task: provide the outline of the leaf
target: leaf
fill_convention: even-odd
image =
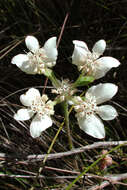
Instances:
[[[88,85],[88,84],[93,82],[94,81],[94,77],[90,76],[83,76],[81,74],[75,82],[74,85],[75,87]]]

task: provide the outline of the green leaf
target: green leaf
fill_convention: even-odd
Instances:
[[[88,85],[88,84],[93,82],[94,81],[94,77],[90,76],[83,76],[81,74],[75,82],[74,85],[75,87]]]

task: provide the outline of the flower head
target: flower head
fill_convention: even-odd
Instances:
[[[69,100],[73,94],[78,90],[76,89],[74,89],[71,83],[70,84],[68,79],[65,79],[64,81],[63,79],[59,87],[55,89],[52,89],[52,93],[58,94],[57,100],[58,98],[60,101],[61,102],[67,100]]]
[[[45,74],[46,67],[47,68],[53,67],[56,63],[57,56],[58,54],[56,46],[56,37],[53,37],[47,40],[42,48],[40,48],[38,40],[33,36],[27,36],[25,40],[26,45],[29,50],[30,51],[26,54],[19,54],[13,57],[11,62],[19,67],[20,69],[28,74]]]
[[[110,69],[114,67],[118,67],[120,64],[120,62],[116,59],[112,57],[104,57],[98,58],[102,55],[106,48],[106,42],[103,40],[101,40],[97,41],[93,47],[92,52],[90,52],[88,48],[86,43],[82,41],[73,40],[74,48],[74,49],[72,57],[72,63],[78,66],[79,71],[81,71],[85,74],[91,76],[92,76],[96,79],[98,79],[104,76]]]
[[[77,112],[76,115],[80,128],[86,132],[87,134],[96,138],[101,139],[105,137],[105,133],[104,126],[100,118],[101,118],[104,120],[112,120],[118,115],[117,112],[113,106],[107,105],[97,106],[100,104],[105,102],[109,100],[117,93],[118,87],[115,85],[111,83],[108,83],[102,84],[101,83],[88,89],[84,98],[78,97],[80,96],[75,96],[72,101],[75,111]],[[99,117],[97,116],[98,114],[99,116]]]
[[[30,88],[26,93],[21,95],[20,98],[21,103],[25,106],[27,107],[25,108],[19,109],[15,115],[14,113],[14,119],[21,121],[23,121],[28,120],[34,116],[30,125],[30,133],[33,138],[39,137],[40,136],[42,131],[43,131],[52,125],[52,120],[50,116],[54,114],[54,105],[55,105],[53,101],[49,100],[48,101],[48,96],[44,94],[44,95],[41,96],[39,91],[37,89],[33,88]]]

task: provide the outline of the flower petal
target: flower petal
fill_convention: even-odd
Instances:
[[[28,109],[19,109],[15,115],[14,113],[14,119],[17,120],[22,121],[29,120],[34,114],[34,112],[32,110]]]
[[[101,64],[111,68],[114,67],[118,67],[120,64],[120,62],[116,59],[112,57],[106,56],[107,57],[102,57],[96,61],[99,62]]]
[[[28,74],[36,74],[36,66],[37,65],[33,64],[34,65],[30,64],[28,56],[24,54],[19,54],[15,56],[12,58],[12,59],[11,63],[17,65],[17,67],[19,67],[22,71],[27,73]]]
[[[78,65],[81,66],[79,65],[84,65],[85,63],[86,57],[88,52],[83,49],[83,48],[75,46],[74,49],[72,56],[72,63],[78,66]]]
[[[19,54],[15,56],[14,56],[11,61],[11,63],[17,65],[19,68],[22,67],[23,63],[25,62],[29,62],[28,56],[24,54]]]
[[[88,48],[86,43],[82,41],[74,40],[73,42],[74,46],[74,50],[72,56],[72,63],[78,66],[79,65],[84,65],[84,63],[86,59],[86,57],[89,52]]]
[[[93,47],[92,51],[98,54],[99,56],[103,54],[106,48],[106,44],[105,40],[101,40],[97,41]]]
[[[52,126],[52,121],[50,117],[46,115],[45,115],[41,117],[37,114],[32,121],[30,127],[30,133],[33,138],[36,138],[40,136],[42,131],[46,130],[48,127]]]
[[[96,66],[97,64],[95,75],[95,79],[98,79],[104,76],[105,76],[105,75],[110,69],[114,67],[118,67],[120,64],[120,62],[116,59],[112,57],[103,57],[95,61]]]
[[[86,50],[87,52],[88,50],[88,48],[86,43],[82,41],[74,40],[73,43],[76,47],[79,47]]]
[[[56,61],[58,53],[56,45],[56,37],[53,37],[49,39],[45,42],[43,49],[44,48],[45,51],[47,56],[50,60],[51,61]]]
[[[35,51],[39,49],[39,43],[37,39],[38,38],[36,38],[33,36],[28,36],[25,38],[25,42],[27,47],[30,51],[34,53]]]
[[[117,93],[118,89],[119,88],[115,85],[111,83],[106,83],[104,84],[100,83],[100,84],[93,86],[92,87],[88,89],[87,93],[89,93],[96,98],[96,103],[99,104],[103,103],[104,102],[108,101]]]
[[[113,120],[117,115],[118,117],[118,114],[115,108],[109,105],[106,105],[98,107],[98,112],[97,112],[102,119],[105,120]]]
[[[40,93],[39,90],[38,90],[34,88],[30,88],[26,93],[21,95],[20,98],[21,103],[25,106],[31,106],[31,105],[33,101],[34,100],[38,97],[40,97]]]
[[[102,122],[98,117],[94,115],[90,115],[90,116],[86,118],[84,117],[78,118],[78,122],[81,129],[86,133],[91,136],[96,138],[101,139],[105,137],[105,131],[104,126]]]

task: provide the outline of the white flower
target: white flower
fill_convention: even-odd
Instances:
[[[109,105],[97,106],[100,104],[105,102],[109,100],[117,93],[118,89],[119,88],[115,85],[111,83],[108,83],[102,84],[101,83],[88,89],[84,98],[78,97],[80,96],[75,97],[71,103],[73,102],[74,108],[77,113],[76,114],[76,118],[77,116],[78,123],[81,129],[87,133],[87,134],[96,138],[101,139],[105,137],[105,133],[104,126],[101,120],[101,118],[104,120],[112,120],[118,115],[117,112],[114,107],[113,107]],[[97,114],[101,117],[100,118],[97,115]]]
[[[32,120],[31,124],[30,125],[30,133],[33,138],[39,137],[40,136],[42,131],[43,131],[49,127],[52,126],[52,120],[50,116],[54,114],[54,102],[48,99],[47,95],[43,94],[41,98],[40,92],[37,89],[31,88],[26,93],[21,95],[20,98],[21,103],[25,106],[27,107],[25,108],[19,109],[15,115],[14,113],[14,119],[21,121],[29,120],[34,114],[36,114]]]
[[[101,40],[97,41],[93,47],[92,52],[90,52],[88,48],[86,43],[82,41],[80,41],[74,40],[73,42],[74,46],[74,50],[72,56],[72,63],[78,66],[79,71],[81,70],[83,73],[94,77],[96,79],[98,79],[104,76],[110,69],[114,67],[118,67],[120,64],[120,62],[116,59],[112,57],[104,57],[98,58],[102,55],[106,48],[106,42],[103,40]]]
[[[39,43],[37,39],[33,36],[27,36],[25,40],[26,45],[27,47],[30,51],[26,54],[19,54],[13,57],[11,62],[19,67],[20,69],[28,74],[38,74],[45,73],[45,69],[49,67],[53,67],[56,63],[57,56],[58,54],[56,46],[56,37],[53,37],[47,40],[42,48],[39,47]]]

